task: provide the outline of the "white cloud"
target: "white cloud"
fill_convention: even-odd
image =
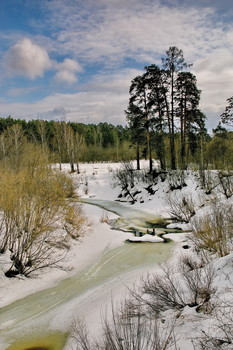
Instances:
[[[40,88],[39,86],[32,86],[34,87],[30,87],[24,88],[25,87],[19,88],[13,88],[9,89],[7,93],[8,95],[9,96],[16,97],[18,96],[30,94],[32,92]]]
[[[55,80],[59,81],[57,82],[62,82],[71,83],[71,84],[76,82],[77,81],[77,77],[76,76],[73,72],[66,70],[62,70],[58,71],[55,75]]]
[[[81,72],[82,72],[82,68],[80,64],[74,60],[72,59],[66,58],[62,63],[58,63],[56,66],[57,70],[58,70],[55,76],[55,80],[60,81],[58,82],[63,82],[72,83],[70,84],[77,82],[77,78],[76,73]]]
[[[216,127],[216,126],[220,120],[220,116],[224,111],[226,104],[226,99],[233,95],[233,71],[232,56],[227,48],[223,49],[223,48],[205,55],[197,61],[194,67],[194,72],[197,77],[198,87],[202,90],[201,99],[201,107],[202,109],[208,117],[207,124],[210,128]]]
[[[59,69],[64,70],[66,70],[76,72],[82,72],[82,68],[80,64],[74,60],[72,59],[67,58],[61,63],[60,63],[57,65]]]
[[[1,114],[6,117],[6,116],[10,115],[15,118],[32,119],[38,118],[49,119],[55,119],[59,120],[62,118],[67,120],[65,121],[70,121],[86,123],[99,123],[104,121],[116,124],[126,124],[124,112],[128,102],[126,96],[104,92],[90,91],[92,92],[83,92],[71,94],[55,94],[47,97],[34,103],[11,103],[10,105],[2,103],[1,106]]]
[[[29,38],[25,38],[18,41],[14,46],[10,48],[7,54],[7,64],[11,71],[15,74],[25,76],[31,79],[36,79],[34,78],[43,76],[44,72],[51,67],[51,61],[46,50],[38,45],[33,43]]]
[[[137,0],[124,2],[120,0],[116,1],[107,1],[91,2],[89,1],[81,6],[80,1],[68,1],[64,2],[55,0],[50,2],[50,8],[53,14],[52,21],[55,17],[57,22],[51,22],[55,29],[59,22],[59,31],[57,31],[57,47],[61,52],[72,53],[73,57],[78,57],[89,62],[100,62],[108,65],[112,64],[116,65],[122,62],[126,57],[130,57],[144,63],[145,56],[154,60],[160,55],[170,46],[176,45],[184,49],[190,58],[196,57],[212,48],[221,46],[223,42],[223,31],[218,22],[213,22],[214,11],[208,8],[197,9],[199,8],[185,6],[177,7],[162,6],[158,1],[139,1]],[[90,3],[92,3],[92,10],[90,10]]]
[[[124,110],[127,108],[129,96],[128,92],[131,80],[137,75],[141,73],[141,71],[130,69],[126,69],[118,73],[101,76],[101,75],[96,76],[91,83],[85,86],[85,91],[82,92],[65,94],[61,93],[48,96],[34,103],[14,103],[9,105],[3,102],[1,105],[1,113],[6,116],[9,114],[16,118],[22,118],[31,119],[35,118],[52,119],[59,119],[64,118],[68,121],[71,121],[87,123],[98,123],[105,121],[115,124],[126,124],[126,120]]]

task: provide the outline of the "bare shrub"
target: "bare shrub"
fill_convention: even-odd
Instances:
[[[178,221],[184,222],[188,223],[190,220],[195,214],[195,205],[192,198],[191,194],[186,194],[186,195],[182,197],[178,195],[175,193],[169,193],[167,196],[166,201],[169,207],[169,212],[172,218]]]
[[[121,305],[120,308],[116,307],[112,307],[112,312],[110,320],[105,316],[102,321],[102,334],[96,339],[91,340],[86,326],[82,321],[75,324],[73,328],[73,338],[76,344],[76,350],[92,350],[96,349],[103,350],[161,350],[171,349],[176,342],[174,334],[174,330],[175,324],[172,322],[164,324],[158,319],[152,319],[145,317],[143,317],[141,311],[137,312],[137,316],[133,317],[123,306],[123,313]]]
[[[154,181],[153,180],[152,174],[148,172],[150,171],[149,170],[144,168],[145,169],[141,169],[138,173],[137,171],[137,177],[138,181],[140,181],[145,184],[151,185]]]
[[[157,184],[160,179],[162,183],[163,182],[166,180],[167,172],[165,171],[159,171],[155,168],[152,172],[149,172],[149,169],[145,169],[145,168],[136,173],[137,179],[139,181],[152,186]]]
[[[181,170],[170,171],[168,176],[169,177],[167,177],[169,185],[171,191],[179,189],[181,189],[186,186],[187,186],[185,180],[185,171]]]
[[[196,268],[191,271],[183,272],[182,277],[188,290],[189,296],[190,294],[190,299],[189,306],[198,306],[197,311],[204,311],[210,313],[214,306],[209,303],[208,307],[201,309],[203,305],[210,301],[211,297],[216,293],[216,289],[213,285],[214,278],[215,276],[215,272],[211,265],[207,265],[202,268]]]
[[[89,192],[89,179],[87,175],[84,175],[82,180],[83,180],[84,188],[84,192],[87,196]]]
[[[229,204],[224,206],[216,205],[212,205],[210,211],[203,217],[195,217],[192,221],[193,230],[193,234],[192,238],[196,248],[200,250],[204,249],[211,252],[217,254],[220,258],[230,253],[232,249],[233,245],[232,239],[233,237],[233,205]]]
[[[187,304],[185,300],[184,291],[178,279],[174,277],[174,268],[165,265],[161,267],[161,273],[156,273],[149,275],[149,274],[141,279],[141,284],[138,291],[131,290],[132,295],[146,305],[156,314],[169,309],[181,309]]]
[[[201,260],[196,256],[189,254],[180,254],[178,264],[178,270],[184,273],[197,269],[203,266]]]
[[[132,162],[124,162],[122,165],[121,169],[116,169],[118,170],[113,171],[113,176],[114,186],[119,186],[123,189],[121,190],[127,190],[129,186],[130,188],[134,187],[135,183],[135,174]]]
[[[198,174],[200,175],[200,179],[201,185],[205,191],[206,194],[211,194],[211,193],[219,184],[219,180],[217,172],[216,172],[212,170],[203,170]]]
[[[68,176],[64,173],[60,172],[59,175],[56,180],[59,184],[59,185],[62,189],[63,192],[64,190],[65,197],[70,198],[76,197],[75,188],[74,182],[71,177]]]
[[[178,273],[174,266],[165,265],[161,266],[161,271],[144,277],[142,279],[139,288],[131,289],[131,293],[137,302],[144,304],[148,307],[148,311],[156,314],[157,315],[161,312],[171,309],[180,310],[187,306],[193,307],[196,306],[200,307],[209,301],[211,297],[215,294],[215,289],[213,286],[214,277],[215,275],[213,270],[210,265],[207,265],[202,268],[199,268],[199,262],[190,259],[182,258],[178,265]]]
[[[83,320],[79,319],[77,321],[73,322],[71,331],[72,333],[72,338],[75,342],[75,349],[78,350],[90,350],[94,349],[94,348],[89,335],[88,329],[85,322]]]
[[[59,220],[63,215],[64,208],[66,207],[65,192],[62,187],[62,182],[58,179],[59,175],[46,173],[38,169],[36,176],[31,177],[26,170],[22,170],[16,173],[6,172],[7,178],[0,178],[7,183],[14,181],[14,187],[5,186],[3,191],[1,192],[0,205],[2,211],[3,227],[3,238],[1,248],[2,251],[7,248],[11,251],[11,255],[12,265],[8,272],[8,276],[13,271],[28,276],[31,272],[48,266],[48,261],[51,265],[51,255],[53,248],[47,244],[53,231],[58,227]]]
[[[219,171],[218,174],[219,181],[221,186],[221,189],[226,198],[230,198],[233,194],[233,172],[231,171],[223,171],[225,172]]]
[[[201,335],[197,337],[193,340],[194,348],[197,350],[224,350],[222,349],[228,350],[233,349],[233,307],[231,299],[227,302],[220,300],[220,303],[216,309],[212,319],[211,320],[211,328],[207,330],[202,330]]]

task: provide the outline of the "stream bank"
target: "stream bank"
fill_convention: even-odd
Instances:
[[[92,258],[92,263],[81,269],[78,273],[74,274],[60,282],[56,286],[28,296],[13,303],[5,307],[0,310],[0,338],[1,340],[0,349],[5,350],[11,344],[15,346],[30,337],[34,334],[39,336],[49,330],[51,333],[56,332],[60,334],[66,332],[69,328],[73,318],[77,315],[87,318],[90,325],[93,329],[99,321],[95,321],[100,318],[100,305],[104,305],[111,302],[111,297],[122,294],[126,284],[133,282],[148,269],[154,268],[155,264],[164,261],[170,257],[173,244],[155,244],[145,243],[142,245],[134,245],[122,243],[116,247],[112,246],[113,237],[120,236],[122,241],[127,233],[113,230],[106,224],[97,224],[94,230],[95,234],[101,236],[100,228],[106,232],[104,240],[104,248],[101,253]],[[98,219],[100,216],[100,209],[86,204],[90,213],[98,212]],[[33,347],[39,347],[39,343],[35,343]],[[92,238],[95,238],[97,244],[98,239],[93,234]],[[109,235],[110,240],[106,240],[107,235]],[[132,217],[138,217],[138,213]]]

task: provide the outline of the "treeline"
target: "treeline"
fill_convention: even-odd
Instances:
[[[113,161],[128,161],[137,158],[139,163],[140,159],[148,158],[150,166],[152,158],[160,160],[162,169],[170,169],[170,134],[164,130],[162,136],[154,129],[149,130],[149,139],[145,130],[140,133],[137,128],[133,128],[130,120],[129,127],[117,126],[106,123],[101,123],[97,125],[91,124],[88,125],[79,123],[58,121],[32,120],[28,121],[7,117],[9,118],[0,118],[0,160],[14,157],[15,165],[18,161],[22,146],[27,142],[40,145],[44,153],[49,151],[51,156],[49,161],[60,163],[70,163],[71,167],[71,171],[78,171],[80,162]],[[200,135],[199,132],[194,138],[189,133],[189,142],[185,147],[185,165],[195,164],[203,169],[214,168],[232,168],[233,162],[233,132],[227,130],[223,127],[219,125],[213,132],[212,137],[205,133]],[[179,169],[184,165],[184,159],[181,163],[181,136],[180,132],[176,132],[174,136],[174,146],[177,163],[176,164]]]
[[[13,147],[16,153],[20,151],[20,147],[25,141],[41,145],[43,150],[48,149],[53,157],[53,161],[59,163],[70,162],[72,172],[76,166],[80,162],[111,161],[126,161],[135,158],[134,150],[130,146],[130,130],[126,127],[120,125],[116,126],[104,122],[97,125],[93,124],[86,124],[71,122],[57,121],[35,120],[26,121],[9,117],[7,118],[0,118],[0,157],[5,158]]]

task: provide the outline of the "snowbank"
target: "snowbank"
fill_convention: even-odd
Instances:
[[[147,235],[136,237],[129,233],[111,229],[107,222],[101,222],[105,215],[104,210],[92,205],[82,204],[87,215],[91,220],[91,224],[86,235],[72,245],[63,264],[65,270],[57,270],[51,269],[36,277],[7,279],[4,275],[5,268],[4,257],[1,257],[0,286],[0,308],[37,291],[49,288],[57,284],[63,279],[69,277],[93,263],[104,251],[121,246],[127,239],[133,242],[149,242],[156,244],[162,242],[162,237]],[[81,175],[71,174],[76,184],[79,195],[84,198],[93,198],[113,201],[119,196],[120,189],[113,186],[112,175],[113,170],[120,168],[120,163],[98,163],[94,164],[80,164]],[[193,308],[186,306],[180,314],[178,330],[179,337],[178,346],[181,350],[193,349],[191,338],[194,334],[199,335],[202,329],[207,329],[209,323],[215,321],[214,317],[206,314],[197,314]],[[133,207],[137,209],[142,209],[154,215],[161,215],[169,218],[169,209],[167,198],[169,187],[168,183],[158,182],[154,187],[155,195],[151,196],[145,188],[141,191]],[[221,294],[221,298],[232,304],[233,274],[233,253],[225,257],[214,261],[213,265],[216,272],[215,283],[217,291]],[[104,290],[102,286],[96,296],[89,294],[89,304],[85,303],[85,311],[80,304],[80,312],[86,315],[89,325],[94,332],[100,327],[100,316],[101,306],[111,303],[112,289]],[[189,193],[197,204],[199,215],[207,208],[202,209],[203,192],[192,174],[187,179],[187,183],[185,187],[178,191],[178,196],[182,197]],[[175,264],[184,244],[188,239],[189,233],[173,233],[177,227],[190,231],[190,225],[173,223],[167,227],[172,231],[163,236],[178,242],[172,258]],[[118,288],[114,290],[114,297],[118,298],[125,293],[125,286],[118,281]],[[110,222],[116,219],[117,215],[108,212],[106,221]],[[69,165],[63,165],[63,171],[69,172]],[[137,278],[137,274],[130,277],[132,282]],[[62,324],[62,314],[56,320]],[[132,207],[131,203],[124,203],[126,207]],[[70,342],[65,349],[70,350]],[[139,189],[135,187],[135,193]],[[192,253],[191,249],[187,251]]]

